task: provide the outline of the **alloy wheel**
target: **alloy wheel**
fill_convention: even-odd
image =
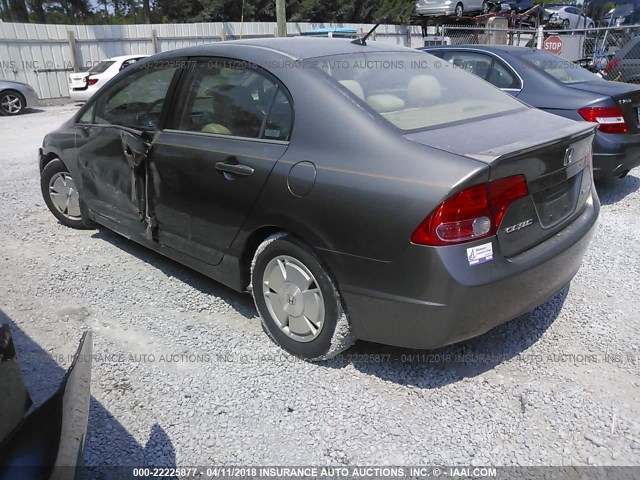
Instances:
[[[6,114],[13,115],[19,113],[23,107],[21,98],[17,94],[8,93],[3,95],[0,101],[0,107]]]

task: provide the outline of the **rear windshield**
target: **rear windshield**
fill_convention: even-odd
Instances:
[[[553,54],[548,53],[542,50],[529,50],[521,54],[521,58],[526,62],[545,71],[545,72],[561,82],[567,84],[584,82],[596,80],[601,80],[601,78],[576,64]]]
[[[89,73],[97,74],[105,72],[109,67],[115,63],[114,61],[103,61],[93,67],[89,70]]]
[[[351,55],[338,55],[313,59],[314,66],[326,74],[357,101],[361,102],[396,127],[404,131],[412,131],[440,126],[454,122],[468,121],[482,117],[505,113],[525,108],[520,102],[486,82],[443,60],[421,52],[374,52]]]

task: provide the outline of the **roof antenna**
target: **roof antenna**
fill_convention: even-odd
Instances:
[[[371,36],[381,23],[379,22],[380,23],[376,23],[374,27],[367,33],[362,37],[357,38],[350,43],[354,43],[353,44],[366,46],[366,40]]]

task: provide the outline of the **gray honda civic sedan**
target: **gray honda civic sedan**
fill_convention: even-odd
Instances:
[[[289,353],[315,360],[330,358],[358,339],[414,348],[434,348],[476,336],[545,302],[573,278],[588,246],[600,208],[592,181],[591,147],[595,125],[573,121],[533,109],[474,76],[414,49],[339,39],[299,38],[232,41],[168,52],[143,60],[115,77],[62,126],[45,137],[40,153],[41,189],[48,207],[61,223],[78,229],[101,225],[192,268],[236,290],[252,292],[266,334]]]

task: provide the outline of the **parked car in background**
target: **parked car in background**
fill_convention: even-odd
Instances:
[[[601,73],[604,79],[620,82],[624,82],[636,84],[640,84],[640,37],[632,37],[619,49],[613,54],[605,57],[608,61],[602,69]]]
[[[467,13],[474,12],[484,12],[488,11],[488,4],[487,0],[417,0],[415,7],[415,15],[432,16],[455,15],[460,17]]]
[[[474,74],[532,106],[557,115],[572,119],[599,123],[593,146],[593,157],[594,177],[623,177],[633,168],[640,166],[640,86],[607,81],[575,64],[542,50],[520,47],[499,46],[456,45],[440,47],[426,47],[421,49]]]
[[[501,0],[500,3],[502,7],[502,11],[514,11],[517,13],[522,13],[529,10],[534,7],[535,3],[531,0]]]
[[[551,19],[552,15],[557,12],[557,10],[565,6],[564,4],[543,3],[542,8],[541,23],[544,24],[548,24]]]
[[[81,229],[96,222],[238,290],[252,292],[266,332],[283,350],[316,361],[334,356],[357,339],[417,348],[434,348],[479,335],[544,303],[573,279],[595,228],[600,203],[592,186],[591,151],[595,125],[572,121],[532,108],[479,79],[454,68],[440,68],[443,61],[413,49],[361,40],[298,37],[221,42],[162,53],[125,71],[60,127],[46,136],[39,152],[42,196],[54,216],[63,224]],[[179,59],[192,58],[186,69]]]
[[[75,101],[86,101],[97,91],[112,78],[125,68],[148,56],[149,55],[128,55],[113,57],[99,63],[86,72],[74,72],[69,75],[69,86],[70,98]]]
[[[36,92],[31,86],[25,83],[9,80],[4,80],[0,79],[0,115],[11,116],[21,113],[26,108],[37,106],[39,100]]]
[[[80,478],[75,468],[82,465],[84,446],[89,413],[92,345],[91,332],[85,333],[72,363],[58,388],[50,398],[35,407],[23,380],[19,360],[9,326],[0,324],[0,407],[0,480],[26,479],[53,480]],[[37,370],[32,372],[35,378],[44,380],[44,373]]]
[[[584,14],[581,9],[575,6],[562,6],[562,7],[555,9],[555,11],[551,16],[549,20],[549,25],[557,26],[566,29],[594,28],[595,24],[594,20]]]
[[[636,24],[640,18],[640,7],[636,7],[634,11],[634,3],[619,5],[612,9],[603,17],[601,26],[626,26]]]

